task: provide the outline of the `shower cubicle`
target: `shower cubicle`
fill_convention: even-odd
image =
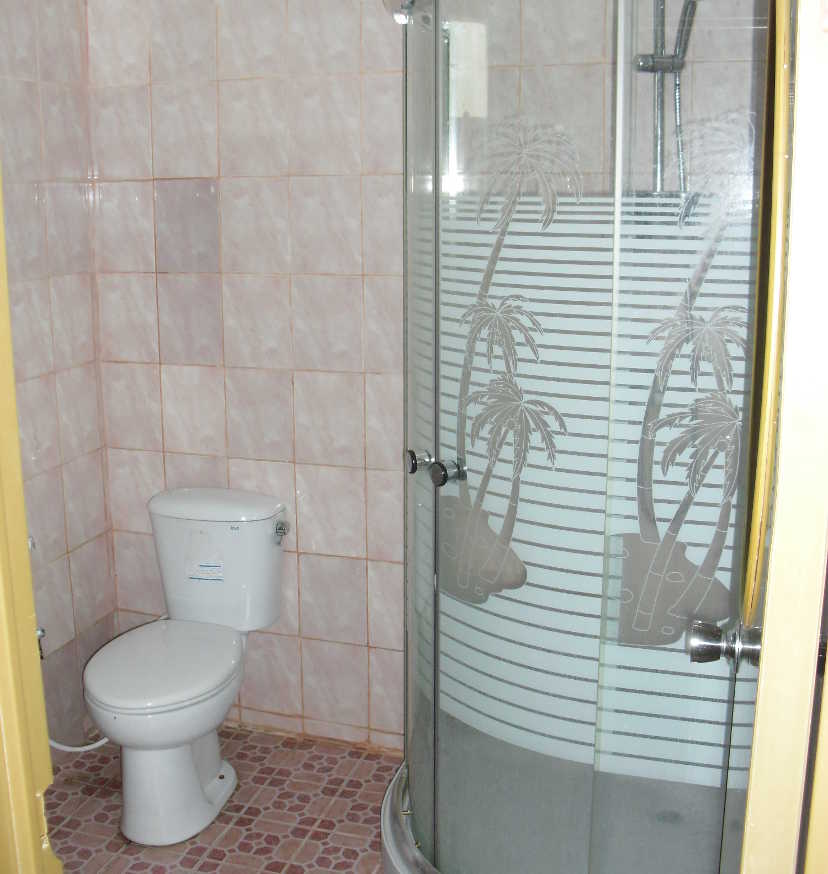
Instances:
[[[739,610],[749,494],[748,463],[757,333],[763,316],[757,286],[770,39],[768,5],[762,0],[417,0],[387,4],[404,28],[406,60],[407,573],[406,762],[388,792],[382,819],[386,871],[439,871],[443,874],[676,874],[738,870],[757,672],[750,646],[758,619]],[[741,659],[713,659],[726,635],[744,644]]]

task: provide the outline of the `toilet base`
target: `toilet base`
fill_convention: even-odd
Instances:
[[[186,840],[201,831],[214,820],[237,785],[237,776],[231,765],[220,758],[217,732],[213,731],[193,742],[174,748],[160,750],[121,748],[123,799],[121,831],[130,841],[151,846],[164,846]]]

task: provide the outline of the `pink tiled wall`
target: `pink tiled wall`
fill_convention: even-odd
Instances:
[[[100,316],[99,358],[119,617],[123,629],[164,610],[145,502],[155,491],[178,485],[217,485],[272,492],[287,504],[292,529],[285,546],[283,614],[274,627],[250,635],[245,681],[233,719],[394,746],[401,743],[402,719],[402,280],[401,34],[377,0],[177,0],[88,0],[93,243]]]
[[[37,616],[45,631],[43,669],[50,732],[63,742],[79,742],[83,736],[84,713],[79,671],[86,658],[115,633],[115,591],[111,555],[111,528],[106,499],[105,446],[102,421],[87,183],[89,156],[88,93],[85,57],[86,28],[83,4],[74,0],[40,0],[30,3],[0,0],[0,159],[2,166],[14,359],[26,505]]]

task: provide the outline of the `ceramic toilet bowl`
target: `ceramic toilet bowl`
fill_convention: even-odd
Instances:
[[[132,630],[108,643],[91,658],[84,671],[84,694],[89,713],[97,727],[121,748],[123,803],[121,830],[128,839],[142,844],[163,845],[179,842],[203,830],[217,815],[237,783],[234,770],[220,755],[217,730],[236,698],[243,676],[243,637],[237,630],[205,623],[163,619]]]

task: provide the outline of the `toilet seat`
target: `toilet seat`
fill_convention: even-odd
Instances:
[[[109,642],[90,659],[84,671],[85,696],[89,702],[108,712],[143,714],[159,714],[192,706],[216,695],[239,678],[243,663],[242,634],[229,627],[177,620],[158,620],[131,630]]]

